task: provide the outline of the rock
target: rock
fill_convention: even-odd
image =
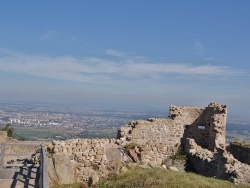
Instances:
[[[96,184],[99,180],[99,176],[98,175],[94,173],[94,175],[93,173],[89,179],[89,185],[91,186]]]
[[[124,166],[122,166],[122,168],[120,170],[121,173],[124,173],[128,171],[128,169]]]
[[[70,157],[64,154],[54,154],[52,158],[48,158],[47,162],[48,170],[48,175],[50,183],[50,185],[53,184],[71,184],[75,182],[76,180],[75,168],[75,164],[71,162]]]
[[[178,171],[178,169],[177,168],[173,166],[169,166],[168,169],[174,171]]]
[[[128,156],[134,161],[132,162],[137,162],[138,160],[137,153],[136,155],[135,150],[131,149],[128,150]]]

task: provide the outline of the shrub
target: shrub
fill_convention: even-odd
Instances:
[[[124,148],[125,152],[128,152],[129,149],[134,149],[139,145],[135,143],[129,143],[125,145]]]
[[[187,160],[187,156],[183,148],[181,147],[179,147],[175,155],[171,156],[171,159],[176,160]]]

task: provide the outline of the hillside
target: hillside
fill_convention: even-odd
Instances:
[[[127,171],[125,174],[115,175],[107,179],[103,179],[96,185],[91,187],[98,188],[132,188],[130,187],[137,188],[143,188],[147,187],[151,188],[181,188],[183,187],[202,188],[204,187],[209,188],[219,187],[224,188],[224,187],[231,188],[246,188],[250,186],[242,185],[236,185],[226,181],[219,180],[214,178],[210,178],[191,173],[179,172],[161,169],[148,169],[137,168]],[[77,185],[67,185],[55,186],[52,188],[74,188],[81,187],[83,188],[88,186],[83,186]]]

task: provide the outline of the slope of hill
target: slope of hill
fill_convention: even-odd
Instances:
[[[91,187],[98,188],[132,188],[130,187],[143,188],[147,187],[150,188],[181,188],[185,187],[200,188],[213,188],[217,187],[236,188],[246,188],[250,186],[242,185],[236,185],[226,181],[219,180],[214,178],[210,178],[191,173],[173,171],[161,169],[148,169],[136,168],[127,172],[119,175],[115,175],[107,179],[103,179],[96,185]],[[84,188],[88,186],[80,185],[67,185],[55,186],[52,188],[66,188],[73,187],[75,188],[80,187]]]

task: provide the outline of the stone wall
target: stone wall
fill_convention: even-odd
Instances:
[[[226,150],[222,152],[213,152],[207,149],[205,149],[196,144],[194,139],[186,139],[185,148],[186,152],[188,155],[189,160],[192,166],[198,174],[205,175],[203,176],[213,177],[230,181],[237,184],[249,184],[250,182],[250,166],[246,164],[242,163],[236,159],[229,153]]]
[[[249,146],[245,145],[242,145],[236,142],[231,142],[229,148],[230,153],[237,159],[242,162],[247,164],[250,165],[250,146],[248,145]]]
[[[48,145],[48,152],[51,154],[49,159],[51,166],[49,174],[51,182],[56,182],[60,184],[72,183],[70,180],[81,182],[82,181],[89,182],[92,177],[95,179],[108,176],[113,171],[119,171],[118,167],[124,170],[125,166],[134,162],[142,165],[159,166],[163,165],[169,158],[175,154],[182,144],[184,144],[186,138],[192,138],[200,145],[213,151],[219,149],[224,149],[225,143],[226,106],[215,103],[210,103],[208,107],[204,108],[196,107],[179,106],[170,105],[169,118],[151,118],[147,120],[143,120],[133,121],[126,125],[120,128],[117,134],[117,139],[74,139],[62,141],[54,141]],[[65,156],[71,163],[70,167],[60,167],[60,163],[55,161],[62,161],[61,156]],[[60,176],[60,171],[71,172],[72,177],[69,178]],[[57,169],[57,164],[59,165]]]
[[[129,142],[136,143],[140,145],[144,145],[153,146],[163,145],[167,147],[166,157],[171,155],[176,152],[180,144],[184,142],[186,138],[193,138],[200,145],[213,151],[217,149],[224,149],[225,147],[226,118],[227,114],[227,110],[225,105],[221,105],[217,103],[211,103],[205,108],[194,107],[180,106],[180,107],[171,105],[170,107],[169,118],[155,119],[151,118],[146,121],[141,120],[139,121],[132,122],[125,126],[120,128],[118,132],[117,138],[125,142],[123,143]]]
[[[54,141],[47,145],[48,160],[49,166],[49,174],[50,184],[67,184],[77,182],[84,182],[97,181],[101,177],[106,177],[114,171],[121,170],[117,168],[123,166],[122,164],[129,160],[127,156],[121,148],[119,148],[118,140],[114,139],[69,139],[71,140],[59,141]],[[63,162],[64,166],[61,166]]]

